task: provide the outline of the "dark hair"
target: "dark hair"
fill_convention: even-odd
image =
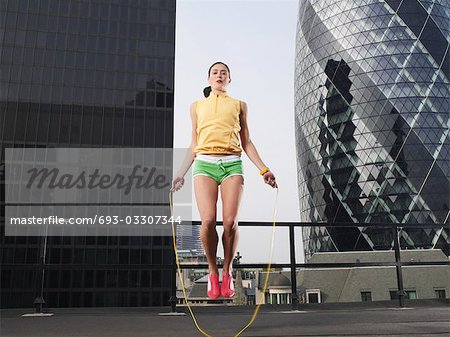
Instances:
[[[210,73],[212,69],[215,65],[220,64],[224,65],[227,69],[229,78],[231,79],[230,73],[230,69],[229,69],[228,65],[220,61],[213,63],[210,67],[208,71],[208,78],[210,77]],[[211,86],[210,86],[203,88],[203,93],[205,97],[208,97],[212,91]]]
[[[224,63],[220,61],[213,63],[210,67],[208,71],[208,78],[210,77],[210,73],[213,67],[218,64],[221,64],[226,67],[228,72],[229,78],[231,78],[230,74],[230,70],[227,64]]]
[[[211,86],[207,86],[209,87],[205,87],[203,90],[203,93],[205,97],[205,98],[209,97],[210,94],[212,90]]]

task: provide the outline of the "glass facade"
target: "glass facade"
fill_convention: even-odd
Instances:
[[[16,147],[146,147],[173,148],[173,94],[175,38],[175,0],[2,0],[0,4],[1,67],[0,78],[0,147],[2,164],[5,158],[5,148]],[[132,306],[167,305],[170,297],[171,271],[161,266],[172,262],[171,237],[156,237],[49,237],[47,243],[46,262],[48,266],[43,283],[45,300],[48,307],[94,306]],[[1,307],[31,307],[40,289],[40,272],[39,263],[43,238],[4,236],[4,223],[1,229]],[[0,165],[1,194],[0,217],[5,218],[4,164]]]
[[[177,226],[177,237],[176,235],[177,243],[177,248],[181,250],[193,250],[204,253],[204,249],[200,239],[200,224],[191,226],[187,229],[186,226]]]
[[[393,238],[389,230],[366,227],[350,228],[336,227],[341,223],[394,223],[418,225],[401,231],[401,248],[440,248],[449,256],[450,237],[444,225],[449,223],[450,187],[450,138],[449,134],[450,98],[450,60],[449,53],[450,31],[450,2],[441,0],[356,0],[300,0],[296,44],[295,93],[295,124],[301,221],[326,222],[332,225],[305,228],[303,234],[306,259],[317,251],[338,251],[392,249]],[[424,223],[442,225],[438,230],[421,228]]]

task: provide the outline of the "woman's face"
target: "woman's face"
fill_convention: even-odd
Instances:
[[[208,81],[209,84],[213,90],[222,91],[226,91],[226,88],[230,81],[229,73],[225,65],[218,63],[220,64],[215,64],[211,69]]]

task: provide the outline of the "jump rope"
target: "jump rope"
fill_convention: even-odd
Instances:
[[[174,223],[171,221],[172,231],[173,247],[174,249],[176,260],[178,274],[181,284],[185,303],[188,309],[196,327],[201,334],[207,337],[212,337],[212,335],[208,334],[199,324],[197,320],[193,311],[190,306],[187,298],[186,291],[181,273],[180,263],[179,262],[175,231]],[[271,246],[267,269],[266,276],[263,289],[263,294],[265,294],[267,287],[269,276],[273,251],[274,243],[274,238],[276,223],[276,219],[278,200],[279,189],[276,186],[276,195],[273,213],[272,222],[272,229]],[[250,320],[239,332],[234,335],[234,337],[238,337],[247,329],[248,329],[255,320],[257,318],[261,304],[257,304],[252,316]],[[171,216],[173,216],[173,191],[169,192],[170,208]]]

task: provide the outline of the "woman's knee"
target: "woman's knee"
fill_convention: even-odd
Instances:
[[[236,231],[238,227],[238,222],[236,218],[234,217],[223,218],[223,225],[224,231]]]
[[[208,217],[206,218],[201,220],[201,226],[209,230],[210,229],[215,229],[216,225],[216,219],[212,217]]]

